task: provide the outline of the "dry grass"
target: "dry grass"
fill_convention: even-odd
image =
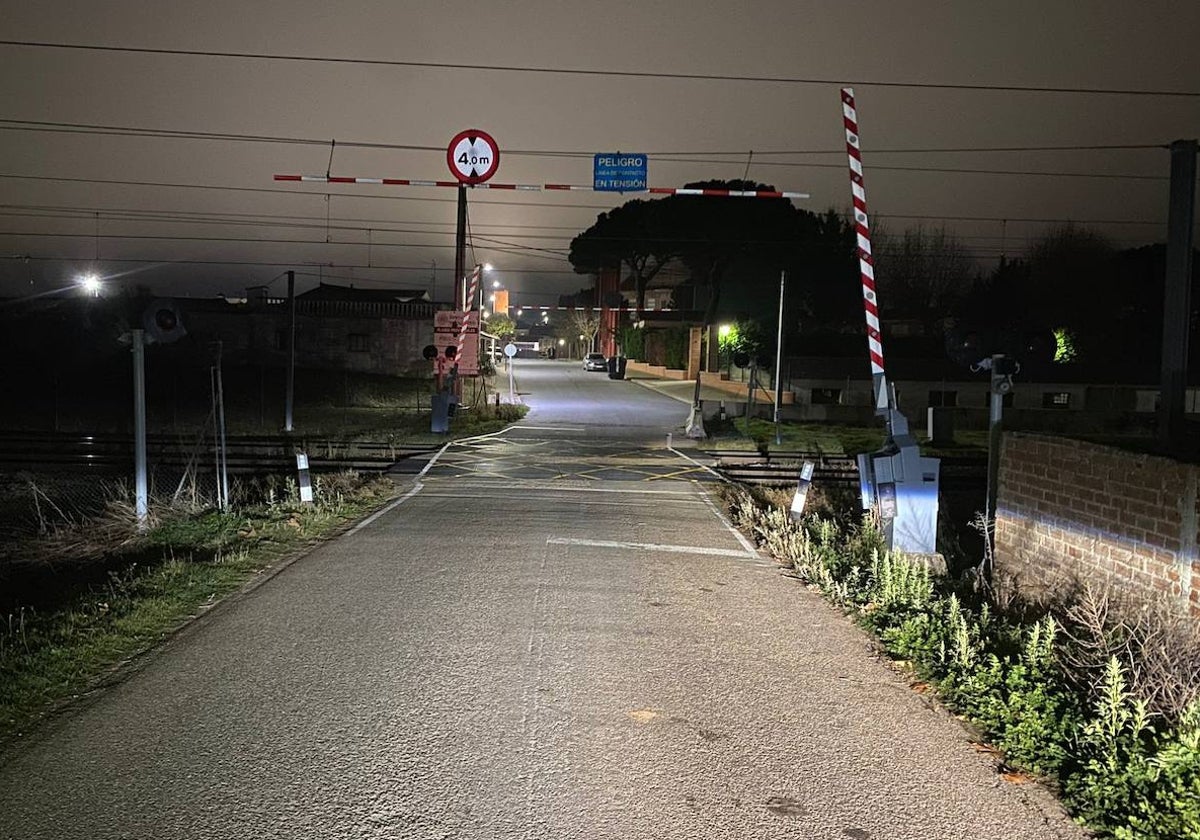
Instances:
[[[1117,588],[1089,583],[1080,585],[1062,612],[1064,632],[1074,644],[1061,647],[1072,677],[1091,685],[1096,684],[1109,660],[1114,656],[1126,671],[1133,693],[1146,701],[1150,710],[1176,720],[1189,705],[1200,700],[1200,623],[1180,610],[1177,604],[1166,600],[1148,602],[1123,596]]]

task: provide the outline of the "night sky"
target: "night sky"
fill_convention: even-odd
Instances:
[[[322,280],[368,287],[426,288],[449,297],[456,201],[452,189],[277,183],[271,176],[286,173],[447,180],[445,146],[463,128],[483,128],[501,145],[497,183],[591,183],[594,152],[647,152],[651,185],[677,187],[694,180],[744,177],[813,195],[797,205],[815,211],[850,206],[838,87],[851,83],[857,92],[869,205],[875,220],[896,232],[918,224],[951,228],[986,268],[1002,254],[1016,256],[1047,227],[1074,220],[1107,235],[1120,247],[1165,240],[1169,141],[1200,136],[1200,4],[1193,2],[979,3],[781,2],[720,3],[414,2],[210,2],[200,3],[5,1],[0,32],[0,297],[53,293],[87,270],[162,294],[238,296],[294,267],[301,292]],[[518,304],[544,304],[589,282],[573,274],[565,256],[571,237],[632,194],[475,192],[470,195],[472,248],[467,261],[493,262]],[[50,44],[116,48],[67,50]]]

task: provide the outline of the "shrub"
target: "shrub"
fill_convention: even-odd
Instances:
[[[740,489],[731,489],[726,498],[735,521],[775,556],[877,633],[889,654],[909,661],[916,672],[934,683],[944,703],[973,720],[1003,753],[1007,764],[1044,778],[1062,790],[1064,799],[1081,820],[1104,835],[1119,838],[1200,838],[1200,677],[1193,625],[1145,615],[1122,617],[1106,595],[1085,592],[1064,608],[1062,617],[1045,613],[1029,619],[1027,605],[1015,603],[1002,612],[970,591],[963,600],[948,581],[932,577],[927,567],[884,550],[878,528],[869,520],[847,529],[827,518],[811,517],[796,525],[781,508]],[[1184,663],[1176,668],[1170,661],[1172,654]]]

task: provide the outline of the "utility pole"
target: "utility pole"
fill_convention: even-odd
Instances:
[[[289,353],[286,383],[285,412],[285,431],[289,432],[293,431],[294,391],[295,361],[296,317],[295,287],[294,271],[290,270],[287,273],[287,302],[289,314],[289,337],[288,341]]]
[[[1193,238],[1197,168],[1197,140],[1175,140],[1170,146],[1171,166],[1169,195],[1168,240],[1166,258],[1160,405],[1158,415],[1158,432],[1160,443],[1176,455],[1185,444],[1186,428],[1184,419],[1190,320],[1190,288],[1192,280]]]
[[[780,280],[776,359],[775,366],[774,424],[775,428],[775,442],[777,446],[782,444],[781,435],[782,367],[783,338],[784,322],[784,303],[786,279],[787,275],[786,271],[781,271]]]

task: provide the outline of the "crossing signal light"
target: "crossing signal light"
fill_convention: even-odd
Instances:
[[[148,339],[153,342],[160,343],[169,343],[179,340],[187,334],[180,309],[175,301],[164,299],[158,299],[151,302],[143,313],[143,328]]]

